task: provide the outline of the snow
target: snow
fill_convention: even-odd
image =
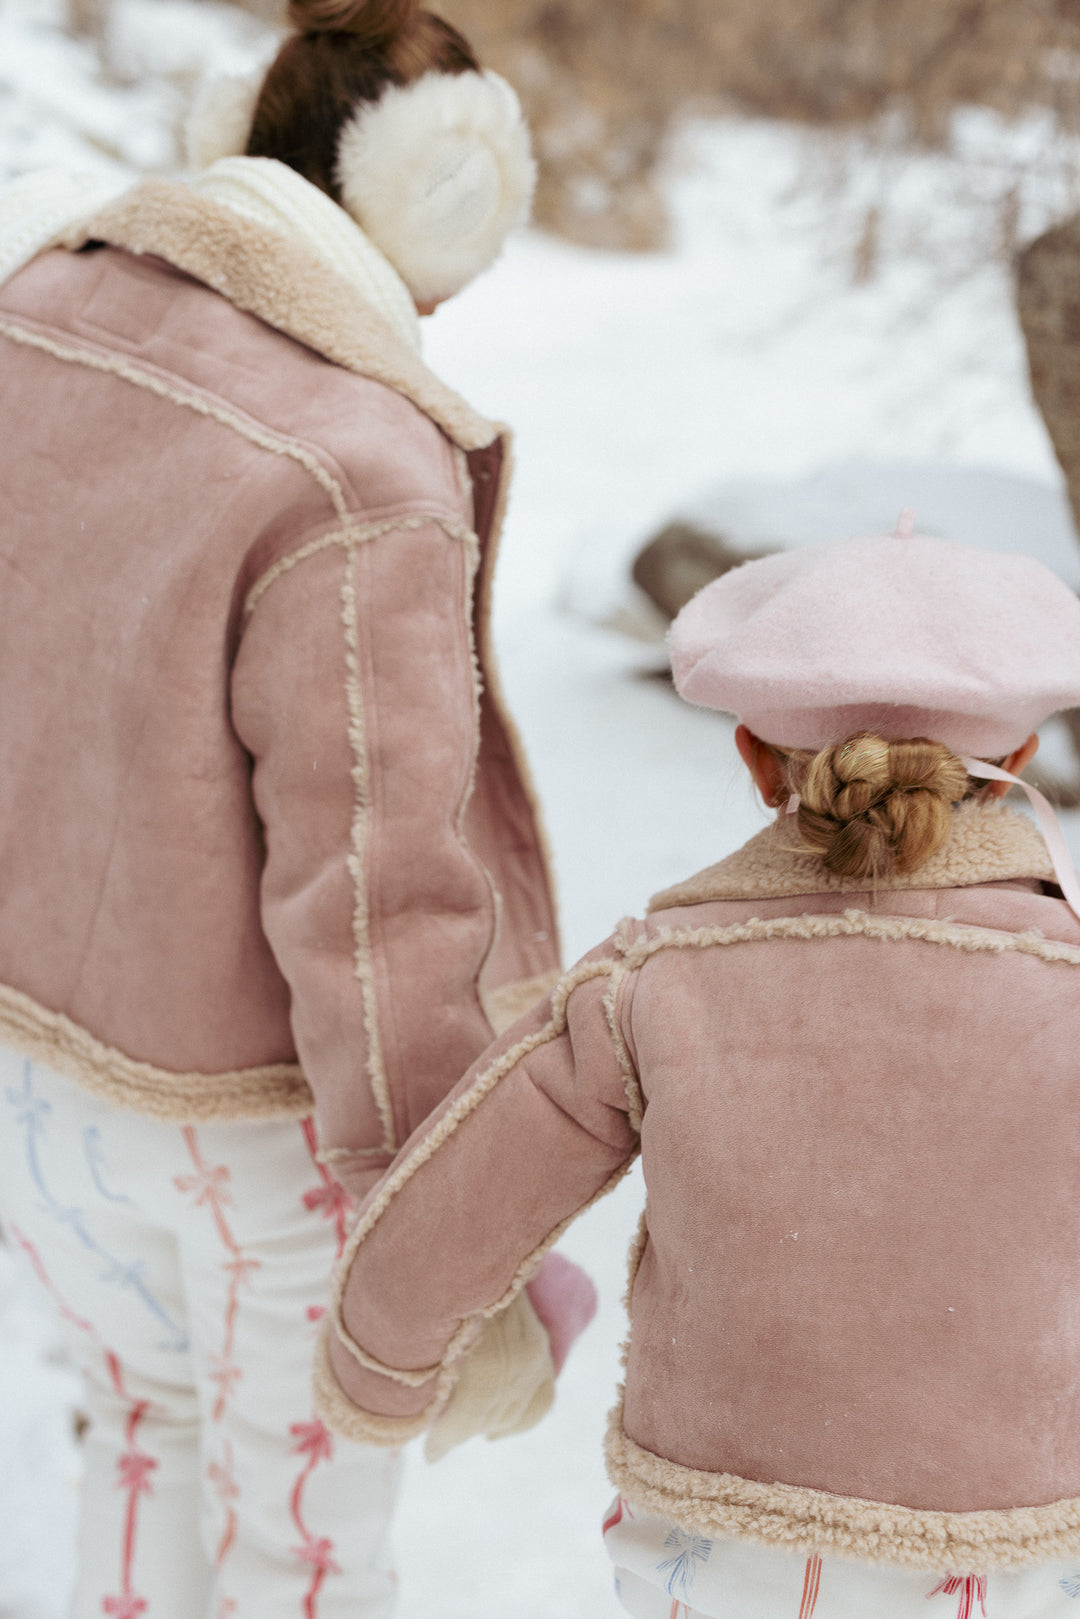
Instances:
[[[721,520],[742,542],[813,543],[833,532],[892,522],[901,503],[921,508],[926,525],[977,542],[1031,547],[1078,584],[1080,565],[1052,451],[1029,396],[1006,266],[977,250],[1019,164],[1045,158],[1039,183],[1024,193],[1022,227],[1029,232],[1068,203],[1068,170],[1038,119],[1013,132],[975,113],[958,130],[957,155],[899,165],[886,148],[846,148],[769,123],[725,121],[688,127],[677,146],[673,187],[678,239],[671,253],[640,258],[587,252],[534,234],[515,242],[499,267],[427,322],[428,361],[480,408],[515,424],[518,469],[497,590],[496,627],[508,695],[526,738],[547,816],[560,884],[567,960],[577,956],[658,889],[713,861],[764,824],[722,718],[682,706],[656,674],[656,650],[597,627],[626,590],[625,565],[641,541],[675,512]],[[598,1525],[609,1496],[599,1449],[617,1370],[625,1253],[643,1198],[637,1173],[572,1229],[562,1246],[598,1279],[602,1310],[565,1370],[555,1413],[536,1433],[496,1446],[477,1440],[431,1468],[411,1453],[397,1537],[402,1583],[401,1619],[617,1615]],[[238,69],[260,48],[261,33],[226,7],[180,0],[122,0],[110,39],[111,80],[99,75],[90,51],[59,33],[60,0],[0,0],[0,175],[58,162],[113,175],[169,163],[184,90],[207,59]],[[77,1390],[48,1326],[0,1249],[0,1607],[4,1619],[60,1619],[71,1570],[78,1455],[71,1428]],[[867,283],[852,281],[852,247],[867,206],[887,202],[882,269]]]

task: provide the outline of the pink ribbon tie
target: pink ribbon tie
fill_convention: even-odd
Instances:
[[[962,757],[961,762],[972,778],[1006,782],[1021,787],[1030,801],[1040,830],[1046,843],[1057,881],[1072,912],[1080,921],[1080,885],[1063,832],[1051,805],[1040,791],[1022,779],[998,767],[974,758]]]

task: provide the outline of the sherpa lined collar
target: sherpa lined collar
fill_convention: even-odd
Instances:
[[[782,816],[732,855],[687,880],[652,897],[649,912],[714,900],[738,900],[822,893],[951,888],[1014,879],[1057,880],[1045,844],[1033,821],[1001,804],[972,802],[957,807],[949,839],[928,862],[912,873],[895,875],[871,885],[865,878],[844,878],[826,871],[818,857],[797,848],[797,835]]]
[[[354,219],[328,195],[284,163],[271,159],[242,156],[220,159],[190,182],[197,192],[254,223],[275,230],[317,255],[323,264],[348,281],[358,295],[377,309],[399,338],[416,354],[422,353],[419,317],[411,294],[395,268]]]
[[[183,183],[150,178],[83,222],[66,239],[65,245],[75,250],[95,240],[137,254],[155,255],[225,296],[231,303],[347,369],[384,384],[410,400],[466,452],[488,447],[507,430],[479,415],[459,395],[442,383],[353,286],[304,244],[238,213]]]

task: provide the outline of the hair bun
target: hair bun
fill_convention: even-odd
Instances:
[[[790,787],[799,794],[798,827],[805,844],[819,855],[827,869],[839,875],[872,879],[917,869],[937,851],[948,836],[952,807],[965,796],[971,784],[963,764],[941,743],[922,738],[890,742],[866,731],[815,754],[788,753]]]
[[[416,0],[289,0],[288,17],[291,26],[303,33],[344,32],[359,38],[364,45],[373,50],[387,47],[409,28],[415,18]]]

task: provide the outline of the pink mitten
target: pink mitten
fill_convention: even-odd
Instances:
[[[548,1336],[556,1372],[560,1372],[574,1342],[590,1323],[596,1313],[598,1300],[593,1282],[580,1267],[557,1252],[552,1252],[545,1257],[538,1272],[526,1288],[529,1300]]]

